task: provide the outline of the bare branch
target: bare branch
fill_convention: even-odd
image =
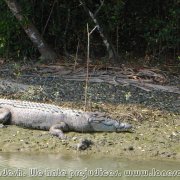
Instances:
[[[100,3],[100,5],[94,14],[94,17],[96,17],[99,12],[101,8],[104,4],[104,0],[100,0],[101,5]]]
[[[97,24],[89,33],[90,36],[96,28],[98,28]]]
[[[67,17],[65,29],[63,36],[64,34],[64,39],[63,37],[64,41],[63,39],[64,43],[63,41],[63,47],[65,55],[68,56],[67,48],[66,37],[69,25],[71,13],[71,9],[69,8],[68,7]]]
[[[46,22],[45,26],[43,30],[42,35],[43,36],[47,27],[49,21],[54,8],[54,6],[56,2],[56,0],[54,0],[50,13]]]
[[[100,26],[98,21],[96,17],[95,16],[85,4],[82,0],[79,0],[80,4],[81,5],[82,5],[84,9],[89,15],[95,24],[97,29],[98,29],[99,33],[102,38],[103,42],[106,47],[107,51],[109,55],[109,59],[114,58],[112,59],[117,59],[117,57],[118,57],[116,52],[113,46],[109,41],[107,37],[103,31],[103,28]],[[104,2],[104,0],[101,0],[101,6],[100,4],[101,8]],[[96,12],[96,16],[97,14],[98,13],[100,9],[99,8]]]

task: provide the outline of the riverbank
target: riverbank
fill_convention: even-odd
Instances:
[[[77,154],[78,153],[96,156],[121,157],[133,159],[159,159],[180,160],[180,102],[180,98],[179,94],[156,91],[144,91],[141,89],[130,86],[113,85],[106,83],[88,83],[88,110],[105,112],[112,117],[131,124],[133,125],[135,132],[133,133],[79,133],[71,132],[67,133],[68,140],[61,140],[50,135],[45,131],[26,129],[14,126],[9,126],[6,128],[0,129],[0,152],[33,152],[56,153],[61,153],[65,152]],[[69,108],[82,109],[84,108],[84,90],[85,82],[69,81],[65,80],[60,77],[47,74],[31,76],[34,71],[35,70],[31,69],[24,71],[19,67],[20,74],[17,76],[17,68],[5,65],[7,66],[2,67],[1,79],[23,84],[30,86],[27,90],[23,91],[16,89],[11,86],[5,89],[1,88],[0,87],[1,97],[8,98],[50,103]],[[79,152],[76,147],[79,140],[85,138],[90,140],[94,143],[87,150]],[[180,82],[179,78],[171,76],[172,82],[178,86]],[[3,68],[8,70],[10,71],[3,71]]]

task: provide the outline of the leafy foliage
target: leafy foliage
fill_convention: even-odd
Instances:
[[[171,1],[169,0],[151,0],[147,1],[141,0],[136,1],[132,0],[119,0],[117,1],[104,1],[104,4],[97,15],[98,20],[102,26],[105,32],[115,47],[119,49],[118,53],[131,52],[143,55],[147,53],[155,55],[160,55],[171,54],[176,57],[178,57],[179,45],[180,40],[178,18],[180,16],[180,12],[178,0]],[[27,1],[20,0],[19,2],[23,10],[23,15],[31,20],[49,44],[57,51],[63,54],[65,50],[71,53],[75,53],[78,40],[80,44],[79,51],[82,55],[86,49],[87,34],[86,33],[86,23],[88,22],[92,28],[95,26],[79,2],[79,0],[68,1],[64,0],[59,1],[55,0],[43,1],[33,0]],[[0,1],[0,9],[1,13],[0,20],[0,56],[10,57],[8,56],[18,57],[31,56],[38,53],[36,51],[17,21],[7,7],[4,1]],[[92,51],[97,55],[103,56],[106,51],[101,38],[97,32],[94,32],[92,38]],[[91,11],[95,12],[98,8],[100,4],[100,0],[86,0],[86,4]]]
[[[12,57],[20,58],[20,57],[29,55],[33,52],[32,50],[33,48],[31,43],[27,38],[25,33],[22,29],[20,25],[17,21],[13,15],[9,10],[6,5],[3,1],[0,1],[0,10],[1,14],[0,19],[0,56],[9,57],[14,56]]]

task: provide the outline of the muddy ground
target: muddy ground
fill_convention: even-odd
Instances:
[[[51,136],[48,132],[44,131],[27,129],[14,126],[10,126],[0,129],[0,151],[5,152],[39,152],[58,153],[66,151],[74,153],[102,155],[116,157],[123,157],[133,159],[172,159],[180,161],[180,95],[178,94],[156,91],[147,92],[135,87],[129,86],[112,85],[105,83],[89,83],[88,88],[88,109],[92,111],[98,111],[105,112],[112,117],[131,124],[134,126],[134,133],[79,133],[71,132],[67,133],[68,140],[61,140],[56,137]],[[7,80],[32,86],[30,88],[22,92],[12,86],[6,88],[0,87],[1,98],[6,98],[26,100],[41,102],[51,103],[65,107],[79,109],[83,109],[84,105],[84,82],[66,81],[59,77],[47,74],[34,76],[34,71],[37,72],[37,69],[22,70],[21,65],[17,67],[13,64],[6,64],[1,67],[1,72],[0,76],[1,80]],[[79,152],[76,147],[80,139],[86,138],[92,141],[94,143],[87,150]],[[179,86],[180,82],[179,75],[170,75],[172,81],[168,83]]]

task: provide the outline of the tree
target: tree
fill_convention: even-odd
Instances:
[[[31,22],[28,18],[28,17],[24,15],[21,7],[16,0],[4,0],[7,5],[16,18],[19,22],[26,33],[30,39],[33,43],[34,45],[39,51],[41,55],[40,59],[41,58],[43,60],[53,60],[57,57],[56,53],[52,50],[41,36],[37,29],[36,28]]]

